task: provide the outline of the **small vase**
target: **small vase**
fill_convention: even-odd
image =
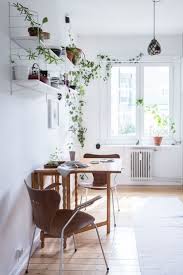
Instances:
[[[70,159],[71,161],[75,161],[75,151],[69,151]]]
[[[15,80],[28,80],[29,72],[29,67],[25,65],[15,65],[14,68]]]

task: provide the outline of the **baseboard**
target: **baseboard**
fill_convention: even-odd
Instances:
[[[14,266],[12,270],[9,274],[10,275],[23,275],[25,274],[25,270],[28,260],[29,253],[30,249],[30,248],[31,247],[27,248],[25,252],[23,257],[21,257],[19,262]],[[33,254],[36,249],[39,245],[40,241],[40,236],[39,231],[36,235],[35,240],[33,245],[32,254]]]
[[[130,184],[132,185],[118,185],[119,190],[128,191],[140,191],[142,188],[143,192],[145,190],[149,191],[148,190],[160,191],[161,189],[162,191],[164,190],[181,191],[182,193],[182,186],[178,185],[141,185],[143,184],[134,185]]]
[[[140,185],[147,186],[165,186],[182,186],[183,184],[183,179],[179,178],[173,178],[157,177],[153,177],[152,180],[146,181],[135,181],[135,180],[133,181],[128,178],[123,180],[125,181],[124,182],[120,182],[119,185],[136,186]]]

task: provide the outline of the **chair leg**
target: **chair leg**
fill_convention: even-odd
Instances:
[[[32,253],[32,249],[35,235],[36,228],[36,224],[34,227],[32,239],[31,245],[29,253],[28,263],[27,264],[26,273],[28,273],[29,264],[31,255]]]
[[[98,238],[101,249],[105,263],[107,270],[108,273],[109,269],[109,268],[105,255],[102,245],[100,237],[97,226],[95,223],[93,224],[96,230],[96,231]]]
[[[75,237],[74,233],[73,236],[73,240],[75,252],[77,251],[77,247]]]
[[[112,201],[113,211],[113,217],[114,223],[114,227],[116,227],[116,220],[115,213],[114,200],[113,189],[111,188]]]
[[[118,211],[119,213],[120,211],[119,200],[117,188],[115,185],[115,193],[117,201]]]
[[[81,193],[80,202],[81,205],[82,201],[83,195]]]
[[[87,201],[88,195],[88,188],[85,188],[85,201]],[[86,211],[86,206],[85,209]]]
[[[40,234],[41,248],[44,248],[45,243],[44,242],[44,230],[43,232],[41,229]]]
[[[61,235],[61,241],[60,256],[60,262],[59,275],[64,275],[64,230],[62,230]]]
[[[85,201],[87,201],[88,193],[88,188],[85,188]]]

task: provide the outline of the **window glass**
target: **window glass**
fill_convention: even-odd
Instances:
[[[113,67],[111,74],[111,136],[115,137],[120,136],[136,136],[136,66],[120,66],[118,67]]]
[[[144,136],[161,135],[168,135],[169,129],[169,90],[169,66],[145,66],[144,69]]]

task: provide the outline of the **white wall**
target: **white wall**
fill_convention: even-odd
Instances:
[[[29,176],[33,169],[39,166],[47,161],[50,154],[60,142],[59,130],[48,129],[47,124],[47,103],[45,97],[34,97],[34,98],[23,96],[10,95],[9,54],[8,19],[8,2],[5,0],[0,0],[0,39],[1,37],[0,50],[1,54],[0,61],[0,217],[0,275],[15,275],[18,268],[26,258],[30,245],[32,230],[32,219],[29,199],[27,193],[23,180]],[[23,254],[19,261],[15,257],[15,253],[16,249],[24,249]],[[39,11],[44,5],[45,1],[39,1]],[[34,4],[38,1],[32,1],[31,9],[38,9]],[[31,1],[24,1],[30,6]]]
[[[96,152],[96,153],[107,152],[119,153],[121,155],[126,172],[126,176],[122,176],[118,178],[120,184],[135,184],[129,181],[129,162],[128,164],[129,156],[129,151],[120,146],[102,146],[100,150],[96,150],[95,147],[96,143],[101,141],[100,135],[101,129],[105,124],[105,118],[107,113],[107,109],[103,107],[103,118],[101,121],[101,108],[106,105],[105,98],[105,94],[107,89],[106,85],[102,84],[98,81],[95,81],[88,89],[87,93],[86,120],[86,124],[88,129],[87,136],[87,141],[85,151]],[[125,36],[118,37],[114,36],[79,36],[79,45],[86,54],[88,58],[95,59],[98,54],[107,54],[115,58],[126,59],[134,57],[142,52],[147,56],[147,46],[152,36],[139,36],[135,37]],[[169,149],[162,148],[153,154],[153,175],[154,181],[144,184],[176,184],[180,182],[181,174],[181,146],[177,147],[173,147]],[[158,37],[162,47],[162,58],[173,57],[179,57],[182,55],[181,38],[180,34],[173,36],[164,36]],[[174,80],[174,88],[175,98],[177,98],[176,105],[174,106],[175,116],[178,116],[177,123],[179,128],[180,124],[180,116],[179,112],[180,108],[180,72],[178,71]],[[180,67],[179,63],[176,67]]]
[[[23,179],[29,177],[32,170],[47,161],[49,155],[60,142],[64,139],[63,124],[60,133],[56,130],[51,130],[47,128],[47,103],[45,98],[33,98],[20,96],[10,95],[9,80],[9,48],[8,25],[8,2],[5,0],[0,0],[0,35],[1,39],[0,48],[1,55],[0,62],[0,168],[0,212],[1,216],[0,223],[0,275],[16,275],[16,269],[20,266],[27,255],[32,233],[32,220],[29,199],[25,187],[23,183]],[[131,57],[146,49],[149,38],[120,38],[106,37],[102,38],[96,37],[81,37],[80,43],[85,52],[91,56],[96,56],[97,53],[105,53],[115,55],[116,57],[127,56]],[[22,2],[40,12],[40,17],[49,16],[49,22],[45,30],[52,31],[52,42],[60,44],[64,43],[63,26],[63,22],[59,19],[64,17],[65,11],[59,9],[59,0],[54,1],[54,5],[50,5],[50,1],[40,0],[25,1]],[[98,140],[99,124],[99,106],[98,96],[100,92],[96,83],[88,89],[87,98],[87,111],[88,127],[86,151],[95,151],[95,145]],[[170,38],[164,37],[161,41],[167,55],[180,55],[181,53],[179,37]],[[166,157],[168,161],[168,177],[179,177],[179,163],[178,152],[173,155],[167,152]],[[15,258],[15,250],[24,248],[23,255],[19,262]],[[157,162],[155,165],[155,175],[165,176],[161,167]],[[119,149],[120,154],[123,155],[123,150]],[[108,151],[116,151],[116,149],[112,148]],[[161,162],[165,160],[162,155]],[[161,164],[165,167],[166,163]]]

